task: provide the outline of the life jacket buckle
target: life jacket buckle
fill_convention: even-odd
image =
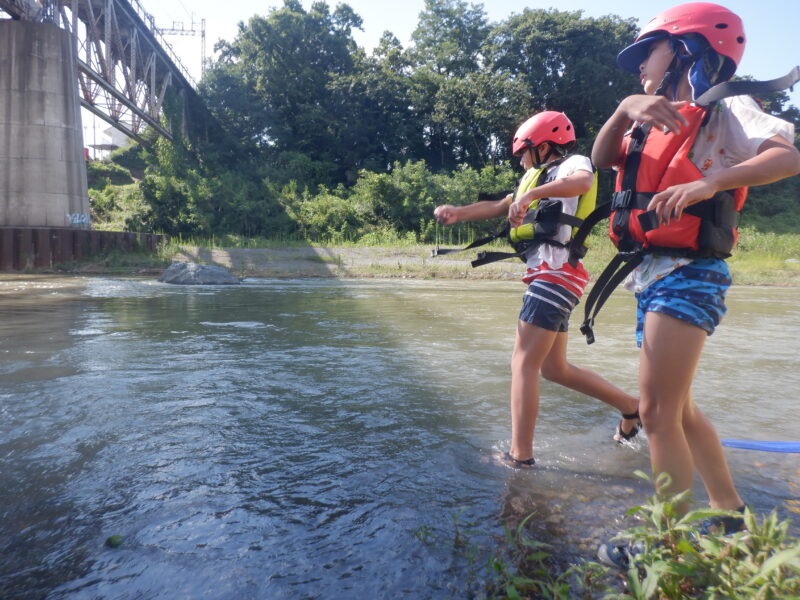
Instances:
[[[580,332],[586,337],[587,344],[590,345],[595,342],[595,337],[593,331],[592,325],[588,320],[582,324],[580,328]]]
[[[633,191],[629,189],[618,191],[613,193],[611,203],[611,211],[625,210],[630,207],[633,196]]]
[[[618,251],[618,255],[623,262],[628,262],[640,254],[640,249],[636,249],[631,251]]]
[[[646,139],[647,139],[650,128],[645,129],[645,127],[640,125],[634,128],[631,133],[628,149],[628,153],[640,153],[644,148]]]

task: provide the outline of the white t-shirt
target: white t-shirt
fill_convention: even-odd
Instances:
[[[526,264],[529,269],[535,269],[545,261],[553,269],[560,269],[569,257],[569,251],[565,248],[555,246],[548,244],[540,244],[536,252],[532,252],[527,258]],[[547,177],[543,184],[567,177],[579,171],[586,171],[593,173],[592,165],[590,159],[584,156],[575,154],[570,156],[547,173]],[[579,196],[562,198],[551,196],[552,200],[562,201],[562,212],[567,214],[574,215],[577,209]],[[572,228],[568,225],[561,225],[555,241],[565,243],[571,238]]]
[[[706,176],[738,164],[756,156],[758,149],[763,142],[778,134],[792,144],[794,140],[794,128],[793,124],[763,112],[754,99],[749,96],[738,96],[723,99],[714,106],[712,114],[706,126],[701,128],[689,156],[690,160]],[[644,260],[625,281],[625,288],[638,293],[655,281],[664,277],[680,266],[690,263],[692,259],[653,255],[647,255]]]

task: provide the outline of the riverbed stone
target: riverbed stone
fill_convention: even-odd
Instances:
[[[181,285],[237,285],[241,283],[239,279],[231,273],[225,268],[213,265],[202,265],[190,262],[173,262],[164,272],[159,279],[160,282]]]

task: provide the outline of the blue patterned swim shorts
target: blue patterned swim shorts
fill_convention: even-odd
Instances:
[[[726,293],[731,284],[731,279],[727,264],[724,260],[713,258],[695,260],[691,263],[677,268],[664,278],[653,283],[637,294],[637,313],[636,336],[637,346],[641,347],[645,315],[648,312],[660,312],[701,328],[711,335],[727,310],[724,302]]]

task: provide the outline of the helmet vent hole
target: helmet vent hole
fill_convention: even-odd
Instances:
[[[744,37],[740,36],[739,35],[736,39],[738,43],[743,44],[745,41]]]
[[[728,28],[728,24],[724,23],[719,23],[714,26],[718,29],[726,29]]]
[[[569,124],[566,128],[567,131],[571,130],[571,126]]]
[[[553,128],[552,131],[552,132],[556,133],[554,132],[558,131],[559,127],[557,126]]]

